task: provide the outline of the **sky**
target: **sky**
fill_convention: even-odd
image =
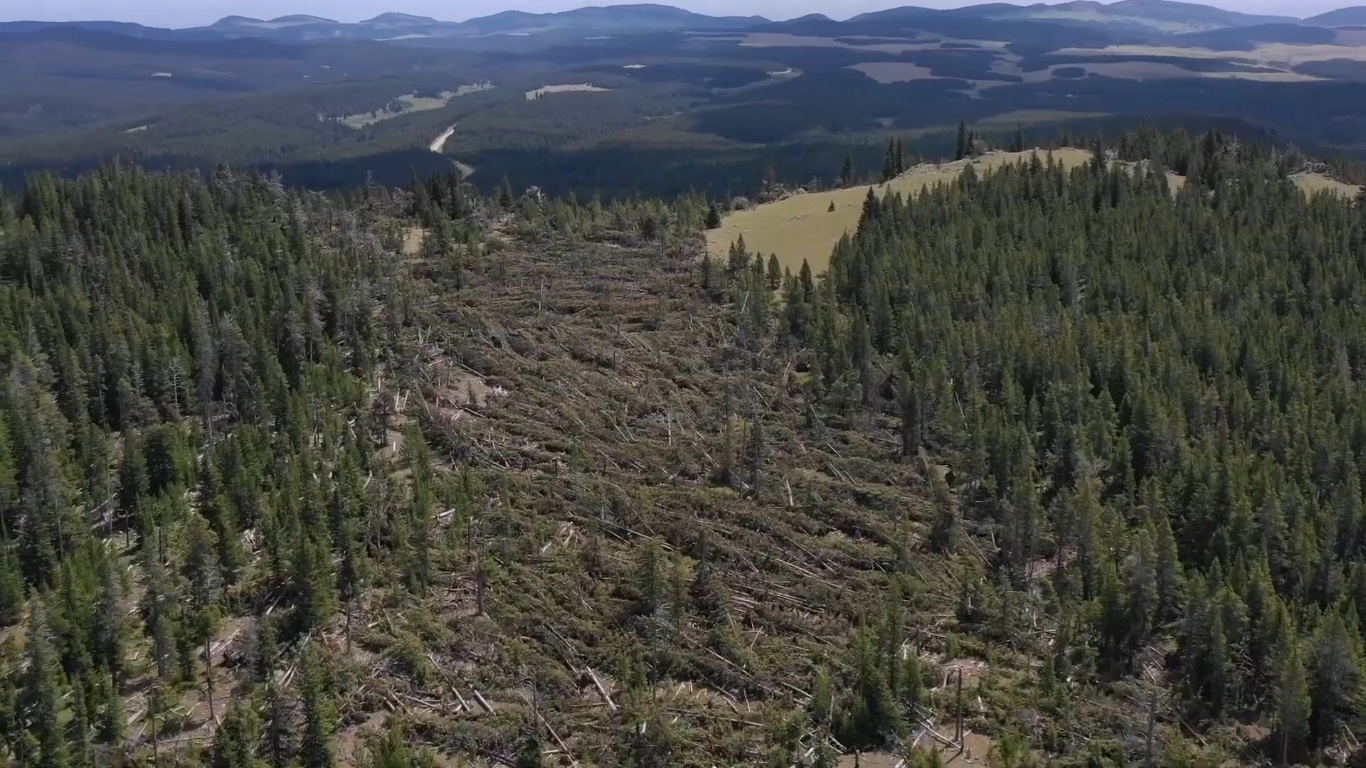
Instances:
[[[434,17],[443,20],[458,21],[513,8],[533,12],[559,11],[584,5],[611,4],[614,0],[123,0],[39,0],[31,2],[0,0],[0,21],[23,20],[105,20],[130,21],[159,27],[181,27],[207,24],[230,14],[268,19],[289,14],[311,14],[344,21],[356,21],[391,11]],[[983,0],[735,0],[654,0],[714,15],[760,15],[776,19],[785,19],[817,12],[839,18],[874,10],[911,4],[927,7],[955,7]],[[1208,4],[1244,12],[1309,16],[1361,0],[1203,0]]]

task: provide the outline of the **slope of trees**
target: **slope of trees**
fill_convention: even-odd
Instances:
[[[25,627],[4,646],[3,756],[20,764],[51,766],[108,764],[135,726],[142,745],[183,727],[185,694],[192,688],[223,721],[216,765],[250,765],[263,727],[307,765],[326,765],[331,684],[322,655],[305,650],[298,699],[272,683],[282,652],[329,620],[356,589],[359,562],[409,542],[394,538],[418,506],[379,516],[362,485],[382,425],[371,392],[407,321],[404,271],[383,223],[398,206],[388,193],[371,188],[354,207],[287,193],[275,179],[237,177],[223,168],[205,180],[112,167],[73,182],[42,177],[0,202],[0,370],[0,623]],[[206,667],[221,620],[242,611],[264,616],[256,642],[260,687],[217,697]],[[254,715],[258,696],[279,721],[261,725]]]
[[[1136,166],[1097,154],[1091,165],[1068,173],[1044,156],[980,179],[970,168],[957,183],[913,199],[869,197],[857,233],[837,245],[828,276],[813,290],[788,284],[789,332],[814,350],[815,386],[828,406],[871,405],[901,419],[903,453],[944,455],[955,476],[954,494],[929,538],[946,552],[964,529],[990,533],[991,581],[965,587],[959,625],[993,633],[983,607],[1016,601],[1056,626],[1046,639],[1008,629],[997,639],[1023,645],[1044,664],[1039,682],[1049,709],[1075,711],[1082,691],[1158,683],[1160,718],[1205,730],[1236,722],[1264,724],[1268,734],[1258,746],[1277,760],[1310,761],[1353,741],[1360,729],[1366,669],[1362,640],[1366,614],[1366,428],[1366,326],[1360,311],[1366,266],[1366,209],[1326,196],[1306,198],[1287,181],[1287,158],[1210,135],[1198,139],[1149,133],[1125,139],[1123,155],[1154,159]],[[1187,175],[1187,185],[1173,196],[1163,175],[1169,166]]]
[[[0,200],[0,762],[88,767],[122,761],[219,766],[435,765],[437,752],[540,766],[552,750],[607,765],[833,765],[835,747],[906,751],[922,726],[963,716],[996,739],[991,765],[1196,765],[1195,753],[1309,763],[1351,756],[1366,701],[1365,323],[1359,319],[1366,245],[1364,209],[1332,197],[1305,198],[1285,177],[1300,159],[1223,139],[1142,131],[1070,173],[1045,157],[904,199],[868,197],[859,228],[836,247],[828,274],[790,273],[738,242],[724,262],[695,258],[708,200],[549,200],[505,190],[489,203],[448,173],[394,192],[368,186],[347,201],[288,192],[274,179],[219,170],[203,178],[114,166],[71,182],[40,176]],[[946,674],[960,658],[980,657],[991,670],[959,699]],[[388,710],[372,740],[339,739]],[[396,407],[411,394],[429,407],[414,421]],[[907,164],[895,142],[885,156],[892,171]],[[1188,178],[1179,193],[1168,189],[1168,167]]]

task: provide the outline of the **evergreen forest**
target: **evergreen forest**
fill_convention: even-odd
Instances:
[[[724,260],[706,256],[702,233],[720,214],[708,197],[593,199],[478,191],[452,170],[392,190],[372,183],[344,196],[292,191],[276,176],[232,172],[158,174],[117,163],[69,181],[41,174],[0,197],[0,765],[40,767],[393,768],[400,766],[900,766],[1357,765],[1366,760],[1366,498],[1366,206],[1326,193],[1306,195],[1287,177],[1304,163],[1295,151],[1147,128],[1093,148],[1091,163],[1068,171],[1047,154],[905,197],[867,195],[858,227],[837,244],[826,273],[791,272],[737,240]],[[906,167],[902,147],[891,144],[888,176]]]

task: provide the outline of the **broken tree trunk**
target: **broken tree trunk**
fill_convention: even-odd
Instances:
[[[610,710],[614,712],[617,711],[617,707],[609,694],[596,674],[592,669],[588,669],[587,671],[599,693]]]

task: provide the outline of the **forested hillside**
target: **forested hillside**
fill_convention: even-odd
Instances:
[[[956,508],[940,511],[931,543],[952,552],[959,527],[991,530],[992,581],[964,587],[959,625],[990,632],[999,611],[1009,617],[997,639],[1038,660],[1039,707],[1065,721],[1083,711],[1092,691],[1158,685],[1157,715],[1199,731],[1240,722],[1265,726],[1240,735],[1271,756],[1305,762],[1355,745],[1363,699],[1362,618],[1366,613],[1362,483],[1366,454],[1361,378],[1366,367],[1366,327],[1359,316],[1366,255],[1366,216],[1361,208],[1323,196],[1308,199],[1286,180],[1286,160],[1211,135],[1196,144],[1145,136],[1126,144],[1125,153],[1155,159],[1136,171],[1099,153],[1090,167],[1066,173],[1044,158],[982,179],[967,173],[959,183],[917,200],[868,200],[857,235],[839,244],[809,322],[797,311],[828,401],[883,405],[894,382],[906,449],[943,456],[958,479]],[[1166,163],[1189,180],[1173,199],[1164,175]],[[1056,737],[1045,727],[1041,747]]]
[[[364,203],[344,211],[321,197],[294,197],[272,179],[237,179],[224,169],[205,181],[114,167],[70,183],[42,177],[0,205],[0,271],[3,275],[3,406],[0,410],[0,622],[11,628],[1,652],[0,713],[7,759],[22,765],[108,765],[115,747],[150,744],[162,733],[198,726],[198,714],[183,703],[186,690],[202,688],[210,717],[224,721],[220,747],[254,717],[236,685],[217,691],[203,667],[226,620],[244,614],[263,616],[257,638],[259,674],[266,675],[278,659],[271,644],[304,638],[333,617],[339,600],[355,594],[360,549],[383,550],[389,542],[359,533],[376,422],[369,385],[385,368],[407,313],[403,273],[380,220],[394,204],[385,191],[369,190]],[[315,725],[323,715],[314,665],[305,671],[305,711]],[[317,732],[300,749],[325,750]],[[264,694],[281,707],[279,691]]]
[[[1112,766],[1355,761],[1366,696],[1365,324],[1366,213],[1338,196],[1305,197],[1286,177],[1302,160],[1211,134],[1199,139],[1143,131],[1071,172],[1046,157],[938,187],[913,199],[868,197],[858,230],[837,245],[828,274],[790,273],[738,242],[726,260],[703,259],[708,200],[483,198],[451,172],[398,191],[369,186],[347,199],[290,193],[275,179],[217,170],[203,178],[112,167],[70,182],[37,176],[0,206],[0,759],[23,766],[176,765],[224,768],[441,765],[830,766],[857,750],[865,763]],[[1165,171],[1187,177],[1173,195]]]

